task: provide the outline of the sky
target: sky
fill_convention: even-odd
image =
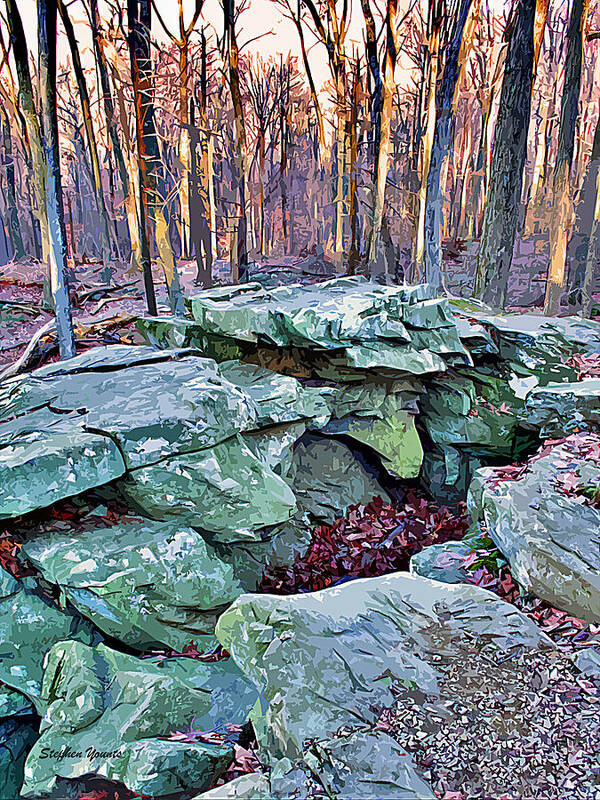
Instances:
[[[243,51],[259,53],[264,57],[289,53],[300,56],[297,32],[292,22],[285,19],[278,5],[272,0],[250,0],[249,8],[239,17],[238,40],[240,46],[254,39]],[[307,44],[310,48],[309,57],[317,85],[322,88],[330,76],[324,47],[307,36]],[[35,52],[37,31],[36,0],[18,0],[30,47]],[[79,38],[79,44],[85,57],[85,50],[91,48],[91,40],[87,26],[77,22],[85,20],[85,14],[80,0],[75,0],[69,4],[69,11]],[[205,0],[202,17],[197,26],[201,27],[202,21],[222,32],[222,11],[218,0]],[[363,18],[359,0],[349,0],[355,4],[352,10],[352,20],[348,36],[348,43],[351,48],[352,42],[362,45],[362,34]],[[178,5],[176,0],[157,0],[157,5],[166,25],[176,32],[178,28]],[[195,0],[184,0],[184,11],[186,22],[192,19]],[[165,36],[155,15],[153,32],[157,39],[164,40]],[[66,57],[67,47],[64,35],[59,37],[59,58]],[[104,19],[103,1],[99,0],[100,12]],[[124,6],[126,0],[119,0]]]

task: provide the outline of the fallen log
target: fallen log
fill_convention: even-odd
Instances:
[[[0,373],[0,381],[14,377],[27,371],[35,361],[39,358],[41,341],[46,337],[50,340],[45,343],[56,343],[55,319],[51,319],[36,332],[19,358]],[[91,338],[98,336],[114,327],[128,324],[138,318],[134,315],[125,313],[99,320],[78,320],[74,326],[74,333],[77,343],[84,341],[89,342]]]

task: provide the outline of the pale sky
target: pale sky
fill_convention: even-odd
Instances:
[[[300,57],[297,32],[292,22],[284,18],[280,8],[271,0],[251,0],[249,7],[240,17],[238,29],[238,39],[240,46],[251,39],[265,33],[269,34],[249,44],[247,51],[259,53],[265,57],[272,55],[291,53]],[[322,45],[313,43],[309,34],[306,39],[315,81],[321,88],[330,77],[325,50]],[[75,0],[69,4],[70,15],[74,23],[80,46],[85,55],[86,48],[91,48],[91,40],[88,26],[76,22],[87,19],[80,0]],[[18,0],[30,47],[35,50],[37,25],[35,0]],[[202,16],[197,25],[198,30],[203,22],[215,28],[220,33],[223,27],[222,12],[218,0],[205,0]],[[354,0],[352,20],[347,41],[349,48],[355,42],[362,47],[364,21],[359,0]],[[178,5],[176,0],[157,0],[157,5],[166,24],[176,33],[178,24]],[[191,19],[196,0],[184,0],[184,10],[187,23]],[[153,32],[157,39],[164,39],[164,35],[155,14]],[[68,51],[63,34],[59,40],[59,58]],[[100,0],[100,14],[104,18],[102,0]],[[125,5],[125,0],[119,0]]]

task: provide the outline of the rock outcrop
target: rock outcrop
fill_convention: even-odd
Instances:
[[[600,512],[595,491],[600,484],[600,437],[595,434],[575,434],[556,444],[544,447],[520,469],[484,468],[477,472],[470,489],[469,510],[474,519],[480,521],[495,544],[509,562],[513,576],[526,589],[558,608],[596,624],[600,623]]]

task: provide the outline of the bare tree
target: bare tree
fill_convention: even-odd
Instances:
[[[235,280],[242,282],[247,282],[249,275],[247,239],[247,180],[248,162],[247,141],[240,81],[239,62],[239,50],[236,33],[236,23],[238,15],[236,11],[235,0],[224,0],[223,4],[224,22],[224,47],[226,51],[227,71],[234,114],[234,155],[233,162],[239,209],[239,213],[236,234],[236,264],[232,266],[232,274]]]
[[[573,0],[567,36],[567,52],[565,70],[565,79],[561,105],[558,147],[553,179],[553,210],[550,240],[552,244],[545,299],[544,310],[546,314],[557,314],[565,282],[568,235],[573,222],[573,196],[570,179],[579,111],[579,105],[583,52],[583,31],[589,0]]]
[[[57,0],[37,0],[38,22],[39,73],[40,85],[41,110],[46,176],[46,207],[49,247],[50,288],[55,309],[57,337],[61,358],[72,358],[76,353],[66,275],[66,243],[60,162],[56,96],[56,60]]]
[[[531,108],[534,62],[534,27],[536,8],[535,0],[517,0],[505,35],[509,41],[493,145],[488,196],[486,200],[480,249],[478,257],[475,293],[491,305],[501,308],[505,305],[510,267],[518,221]]]

